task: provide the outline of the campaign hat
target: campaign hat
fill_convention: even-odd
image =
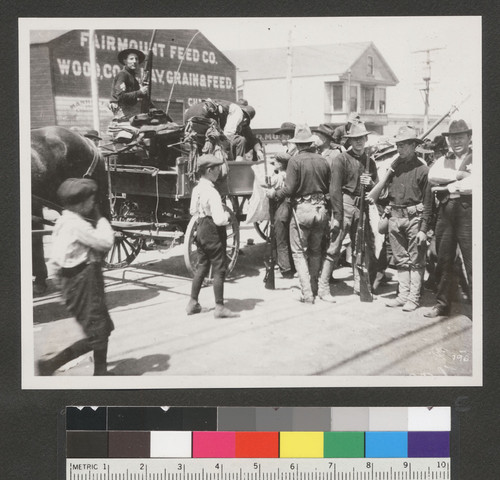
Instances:
[[[86,200],[91,196],[96,194],[98,189],[97,184],[94,180],[86,178],[69,178],[62,183],[57,190],[57,195],[62,205],[67,206],[75,205]]]
[[[288,141],[295,144],[300,143],[314,143],[315,137],[312,133],[308,125],[306,124],[297,124],[295,130],[294,137]]]
[[[466,122],[462,119],[458,120],[455,120],[450,123],[449,130],[448,132],[443,132],[442,134],[443,136],[447,136],[457,134],[467,133],[468,135],[472,134],[472,129],[469,128]]]
[[[99,132],[95,130],[89,130],[83,135],[86,137],[92,139],[101,140],[103,139],[99,136]]]
[[[349,138],[356,138],[368,135],[372,133],[371,131],[367,131],[364,122],[359,121],[352,124],[350,128],[348,133],[347,133],[342,137]]]
[[[422,139],[418,138],[417,133],[414,127],[407,125],[409,126],[404,126],[400,127],[397,133],[394,137],[395,144],[402,142],[409,141],[414,141],[417,143],[423,143]]]
[[[319,133],[324,135],[331,139],[333,141],[334,130],[332,128],[325,124],[320,124],[319,126],[315,128],[311,128],[311,131],[315,133]]]
[[[247,116],[251,119],[253,119],[256,113],[255,109],[250,105],[248,105],[240,104],[240,107]]]
[[[118,54],[118,61],[123,65],[125,65],[125,61],[128,55],[132,53],[136,54],[138,56],[138,60],[139,64],[143,63],[145,59],[145,54],[141,51],[136,49],[130,48],[122,50]]]
[[[352,124],[353,123],[360,122],[361,120],[360,114],[357,112],[352,112],[349,116],[347,122]]]
[[[442,135],[438,135],[436,136],[435,136],[432,142],[430,142],[429,146],[433,151],[440,150],[447,150],[448,146],[445,137]]]
[[[222,165],[223,163],[223,159],[216,156],[212,154],[203,154],[205,155],[201,155],[198,159],[197,165],[198,169],[202,167],[206,168],[218,165]]]
[[[274,158],[276,161],[285,165],[287,165],[291,157],[291,155],[285,152],[280,152],[275,155]]]
[[[290,122],[283,122],[280,128],[274,132],[275,135],[286,134],[294,135],[295,130],[296,126],[294,123]]]

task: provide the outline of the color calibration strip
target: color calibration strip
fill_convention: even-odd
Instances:
[[[196,458],[218,458],[222,459],[241,458],[448,458],[450,454],[451,411],[449,407],[341,407],[331,408],[297,407],[290,408],[244,407],[68,407],[66,411],[66,458]]]

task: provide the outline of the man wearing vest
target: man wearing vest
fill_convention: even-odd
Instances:
[[[456,120],[450,123],[449,131],[442,134],[447,137],[450,149],[445,155],[436,160],[429,172],[429,181],[439,203],[436,231],[437,269],[441,275],[438,280],[437,303],[425,316],[432,318],[449,314],[452,300],[456,292],[458,278],[454,269],[458,245],[462,256],[468,282],[466,294],[471,300],[472,290],[472,152],[470,147],[472,132],[464,120]]]

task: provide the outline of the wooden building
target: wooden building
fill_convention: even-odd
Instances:
[[[69,31],[32,31],[30,41],[30,76],[31,128],[53,125],[76,127],[81,130],[92,128],[92,111],[89,51],[89,30],[73,30]],[[156,106],[165,110],[169,104],[168,112],[175,121],[182,123],[182,115],[185,108],[206,98],[236,100],[236,69],[232,62],[221,52],[198,30],[158,30],[153,45],[152,99]],[[105,131],[113,115],[108,107],[113,78],[122,68],[117,59],[118,52],[127,48],[136,48],[147,54],[152,31],[148,30],[96,30],[95,35],[100,123],[100,131]]]
[[[252,123],[255,128],[263,131],[275,129],[284,121],[305,122],[312,126],[322,123],[345,124],[350,112],[359,112],[368,129],[381,133],[388,120],[387,115],[386,88],[397,85],[398,79],[373,42],[354,43],[233,51],[225,52],[238,69],[238,95],[244,97],[256,108],[257,114]]]

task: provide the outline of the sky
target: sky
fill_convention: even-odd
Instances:
[[[111,28],[169,28],[198,29],[221,51],[261,48],[284,47],[290,41],[293,46],[373,41],[398,78],[400,84],[387,90],[388,112],[404,114],[424,113],[424,103],[422,95],[425,54],[412,52],[429,48],[440,48],[431,52],[431,67],[430,114],[441,116],[453,106],[464,101],[456,115],[467,120],[471,125],[480,123],[481,103],[481,17],[435,17],[306,17],[250,18],[186,18],[130,19],[35,19],[36,29]]]

